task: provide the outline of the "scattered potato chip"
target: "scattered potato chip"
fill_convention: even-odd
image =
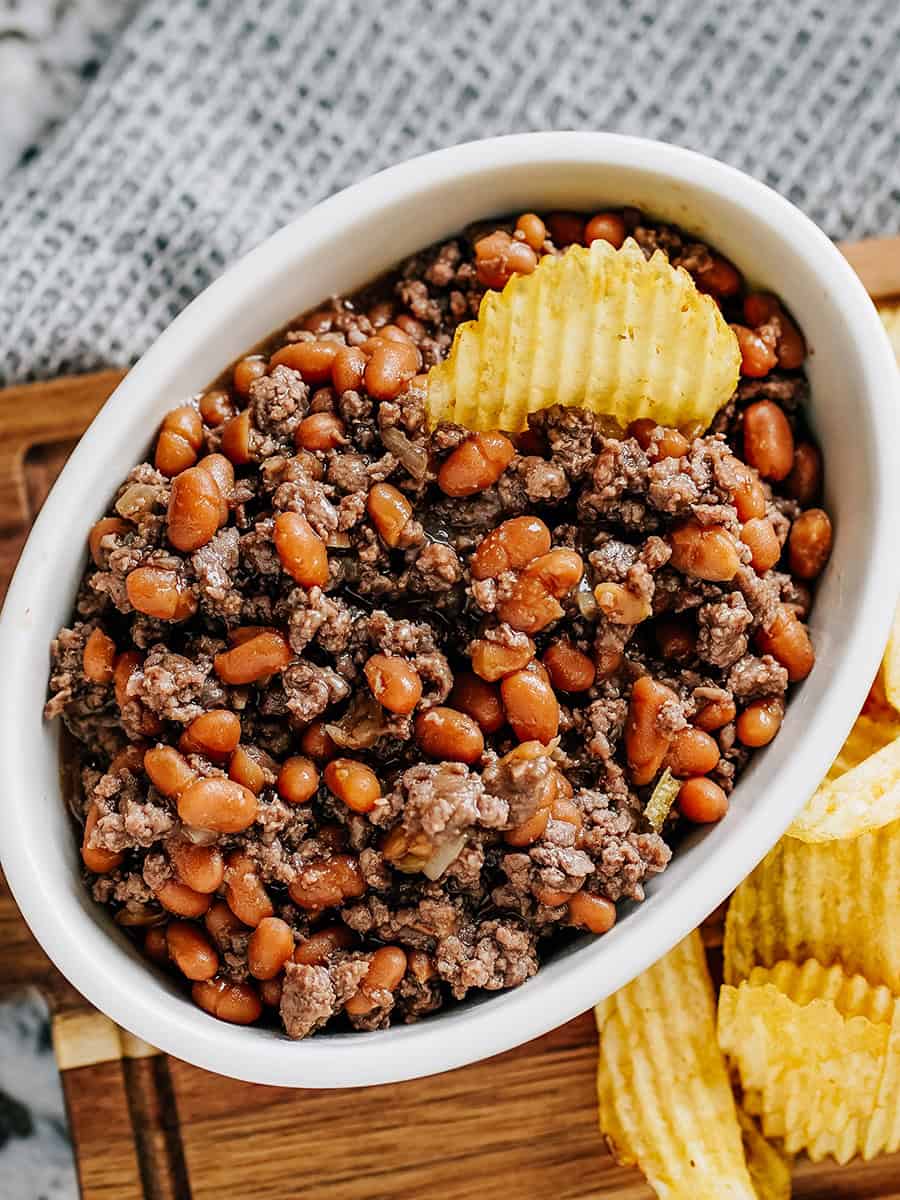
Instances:
[[[528,414],[555,404],[579,405],[614,418],[622,429],[639,416],[673,427],[693,423],[705,429],[734,392],[742,360],[735,336],[711,298],[699,292],[687,271],[673,268],[660,251],[648,261],[630,238],[619,251],[601,239],[588,247],[572,246],[559,256],[545,255],[531,275],[513,275],[501,293],[490,291],[484,295],[477,320],[459,326],[449,356],[428,373],[428,408],[430,424],[447,419],[477,430],[501,429],[516,432],[526,426]]]
[[[657,831],[661,830],[680,791],[681,782],[673,777],[670,770],[666,768],[655,786],[644,810],[644,816],[653,829]]]
[[[749,1174],[759,1200],[790,1200],[792,1190],[791,1183],[791,1159],[777,1148],[763,1136],[754,1120],[740,1107],[737,1112]]]
[[[873,689],[843,746],[826,776],[826,782],[834,781],[854,768],[900,736],[900,718]]]
[[[897,919],[897,905],[900,894],[900,822],[849,840],[816,844],[785,837],[736,889],[727,911],[724,944],[724,982],[735,985],[748,977],[755,966],[771,967],[783,958],[799,963],[811,957],[826,965],[839,961],[849,973],[862,973],[872,984],[884,984],[900,995],[900,923]]]
[[[884,656],[882,672],[883,676],[883,685],[887,699],[895,711],[900,712],[900,605],[898,605]]]
[[[900,737],[895,739],[837,778],[823,782],[804,809],[787,830],[787,835],[809,842],[827,842],[832,840],[853,838],[900,819]]]
[[[600,1125],[622,1163],[638,1164],[658,1195],[675,1200],[748,1200],[756,1195],[745,1161],[735,1105],[724,1062],[716,1044],[713,994],[700,935],[695,931],[658,963],[595,1009],[601,1041],[597,1076]]]
[[[848,977],[838,965],[826,969],[811,959],[801,966],[782,962],[770,970],[757,968],[736,988],[724,985],[720,995],[718,1031],[721,1048],[731,1057],[745,1091],[744,1102],[748,1111],[759,1115],[765,1136],[782,1138],[786,1152],[832,1153],[841,1162],[861,1151],[867,1140],[869,1119],[874,1115],[886,1064],[895,1002],[888,988],[872,988],[861,976]]]

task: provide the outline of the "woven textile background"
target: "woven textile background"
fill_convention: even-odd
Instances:
[[[126,28],[80,106],[34,159],[8,177],[0,202],[0,382],[127,362],[137,356],[176,313],[235,257],[309,204],[373,170],[427,149],[494,133],[550,128],[605,128],[667,139],[723,158],[777,187],[836,237],[900,230],[900,3],[896,0],[596,0],[394,0],[386,5],[354,0],[147,0]]]

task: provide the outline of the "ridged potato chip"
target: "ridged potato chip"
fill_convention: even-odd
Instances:
[[[821,784],[805,808],[787,830],[787,836],[810,842],[827,842],[832,840],[853,838],[900,819],[900,737],[897,737],[835,779],[827,780]]]
[[[900,718],[887,703],[880,689],[873,688],[861,712],[826,777],[826,781],[834,781],[880,750],[900,735]]]
[[[749,1174],[759,1200],[790,1200],[792,1191],[791,1180],[791,1159],[764,1137],[753,1118],[740,1108],[737,1112]]]
[[[727,910],[724,944],[724,982],[734,985],[747,978],[755,966],[771,967],[783,958],[799,963],[811,957],[826,965],[840,961],[848,972],[862,974],[874,985],[884,984],[900,995],[900,923],[897,919],[897,905],[900,894],[900,822],[849,840],[815,844],[785,837],[737,888]]]
[[[603,240],[543,257],[531,275],[513,275],[502,291],[485,293],[477,320],[458,327],[449,357],[432,368],[427,379],[429,424],[452,420],[474,430],[518,431],[526,427],[528,414],[555,404],[578,405],[614,418],[621,429],[640,416],[668,426],[695,425],[705,429],[733,393],[739,377],[741,357],[736,338],[711,298],[700,293],[688,273],[672,266],[660,251],[647,261],[637,244],[629,238],[619,251]]]
[[[744,1157],[734,1098],[716,1038],[713,994],[700,935],[695,931],[659,962],[620,991],[597,1006],[595,1012],[601,1040],[597,1079],[600,1127],[611,1142],[620,1161],[639,1165],[658,1195],[673,1200],[748,1200],[756,1195]]]
[[[811,959],[801,966],[782,962],[770,970],[757,968],[736,988],[724,985],[720,994],[718,1030],[720,1044],[738,1071],[747,1110],[759,1116],[765,1136],[782,1138],[787,1152],[832,1153],[842,1162],[862,1150],[868,1139],[869,1122],[875,1113],[886,1065],[895,1003],[887,988],[872,988],[861,976],[849,977],[836,965],[826,969]]]

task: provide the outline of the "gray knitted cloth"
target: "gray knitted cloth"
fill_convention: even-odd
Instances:
[[[900,5],[897,0],[543,0],[394,0],[389,4],[340,0],[147,0],[128,24],[82,102],[36,157],[13,173],[0,196],[0,383],[130,362],[183,306],[238,255],[313,202],[372,171],[422,151],[476,137],[528,129],[603,128],[667,139],[720,157],[775,185],[834,236],[861,236],[900,229]]]

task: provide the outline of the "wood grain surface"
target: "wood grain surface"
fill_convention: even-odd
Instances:
[[[0,990],[36,983],[48,995],[54,1014],[54,1042],[62,1073],[84,1200],[418,1200],[426,1196],[463,1200],[509,1194],[523,1200],[651,1199],[652,1194],[637,1171],[614,1164],[597,1131],[593,1081],[597,1042],[590,1013],[548,1035],[488,1061],[428,1079],[380,1087],[336,1092],[271,1088],[225,1080],[162,1055],[120,1031],[65,982],[30,935],[0,877]],[[122,375],[118,371],[0,392],[0,595],[4,593],[27,528],[77,437]],[[798,1162],[793,1195],[809,1200],[900,1200],[900,1155],[844,1167]],[[900,331],[900,306],[892,318]]]

